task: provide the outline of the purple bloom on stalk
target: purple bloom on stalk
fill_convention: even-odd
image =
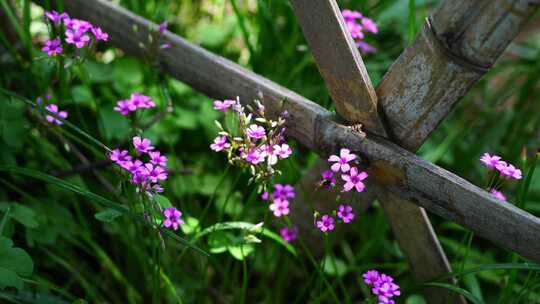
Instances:
[[[168,25],[168,22],[167,21],[163,21],[163,22],[159,24],[158,29],[158,30],[162,35],[166,29]]]
[[[354,20],[357,19],[362,18],[362,14],[357,11],[353,11],[346,9],[342,11],[342,15],[346,21]]]
[[[493,156],[488,153],[484,153],[480,160],[486,167],[491,168],[495,168],[501,161],[501,157],[496,155],[493,155]]]
[[[255,165],[256,165],[264,161],[265,154],[258,150],[258,149],[253,148],[249,150],[248,153],[242,153],[242,158],[247,161]]]
[[[377,49],[369,44],[363,41],[358,41],[356,44],[357,46],[360,50],[362,54],[368,54],[377,52]]]
[[[283,239],[288,242],[290,242],[296,239],[297,238],[298,228],[295,226],[294,226],[290,228],[286,226],[280,229],[280,234]]]
[[[65,18],[69,18],[69,17],[65,12],[61,14],[53,10],[51,11],[47,11],[45,12],[45,16],[55,24],[57,25],[58,24]]]
[[[279,217],[289,214],[289,201],[285,199],[279,198],[274,198],[273,202],[269,207],[270,210],[273,211],[274,216]]]
[[[139,108],[152,108],[156,106],[154,102],[149,96],[143,95],[137,92],[131,94],[130,100],[133,105],[136,109]]]
[[[365,187],[364,183],[362,181],[368,177],[368,175],[366,172],[362,171],[359,172],[357,168],[353,166],[350,170],[349,175],[342,175],[342,179],[346,182],[342,191],[343,192],[347,192],[349,191],[354,187],[358,193],[364,191]]]
[[[149,179],[153,182],[155,183],[159,180],[166,180],[168,176],[167,171],[159,166],[154,166],[153,164],[147,163],[145,166],[147,172],[146,174],[148,178]]]
[[[339,205],[338,208],[337,212],[337,216],[345,223],[348,223],[352,221],[355,217],[355,215],[351,206],[349,205]]]
[[[370,286],[375,284],[379,279],[380,276],[378,271],[374,270],[369,270],[363,274],[363,278],[366,285]]]
[[[91,30],[94,36],[97,41],[108,41],[109,37],[108,33],[101,31],[103,30],[99,27],[92,27]]]
[[[326,188],[328,189],[334,187],[336,184],[336,180],[334,177],[334,172],[330,170],[326,170],[321,173],[321,175],[323,180],[322,181],[321,185]]]
[[[135,148],[139,153],[146,153],[150,151],[154,150],[154,148],[155,147],[151,146],[151,142],[149,139],[138,137],[140,136],[135,136],[137,137],[133,137],[132,141]]]
[[[61,46],[61,42],[59,38],[54,38],[56,39],[52,39],[45,41],[45,45],[42,49],[43,52],[47,53],[48,56],[54,56],[62,52],[64,50]]]
[[[350,153],[350,149],[343,148],[340,150],[340,154],[339,156],[335,155],[331,155],[328,160],[330,162],[335,162],[331,167],[331,171],[337,172],[341,170],[344,173],[349,171],[350,167],[349,162],[357,158],[356,154]]]
[[[368,31],[374,33],[378,33],[378,29],[377,26],[373,20],[369,18],[365,17],[364,16],[361,20],[362,24],[362,27]]]
[[[261,199],[266,201],[267,200],[269,199],[269,193],[266,191],[261,194]]]
[[[491,195],[497,199],[501,200],[502,201],[507,201],[507,200],[503,193],[495,189],[491,189],[490,191]]]
[[[520,169],[517,169],[514,165],[503,163],[507,165],[505,166],[500,166],[496,169],[499,169],[501,175],[514,178],[515,179],[521,179],[522,177],[522,173]]]
[[[177,230],[179,226],[180,225],[184,224],[184,222],[181,218],[182,214],[182,212],[177,209],[173,207],[169,208],[166,208],[163,212],[163,214],[165,218],[163,222],[163,226],[167,228],[173,227],[172,228],[173,230]]]
[[[284,185],[279,184],[275,184],[274,187],[274,191],[272,195],[274,199],[285,199],[294,198],[295,196],[295,192],[294,187],[288,184]]]
[[[70,44],[74,44],[77,48],[81,48],[85,46],[90,40],[90,37],[83,32],[81,31],[77,31],[75,32],[71,30],[66,30],[65,35],[66,33],[66,42]]]
[[[150,163],[155,164],[153,165],[158,165],[162,167],[166,167],[167,165],[167,157],[163,155],[158,151],[153,151],[155,152],[149,152],[148,154],[150,158]]]
[[[136,110],[136,108],[130,100],[119,100],[114,108],[114,111],[121,113],[122,115],[126,116],[128,115],[130,111],[132,111]]]
[[[146,170],[143,167],[143,162],[139,160],[133,160],[135,161],[128,160],[121,163],[120,164],[123,168],[127,170],[131,173],[134,174],[138,172],[142,169]]]
[[[213,143],[210,146],[210,148],[214,151],[218,152],[228,148],[231,146],[229,142],[228,144],[227,137],[225,136],[219,136],[215,138]]]
[[[226,112],[229,108],[235,104],[235,101],[233,100],[225,100],[221,101],[219,100],[215,100],[213,103],[214,110],[215,109],[224,112]]]
[[[316,221],[316,225],[319,230],[323,232],[331,231],[334,230],[335,226],[335,222],[334,218],[328,215],[323,215],[320,220]]]
[[[132,174],[132,180],[131,178],[132,183],[136,184],[144,188],[148,180],[147,171],[144,167],[139,167],[141,168]]]
[[[50,104],[45,107],[45,109],[51,112],[64,119],[68,118],[68,113],[65,111],[59,111],[58,105],[54,104]],[[61,125],[64,123],[63,122],[52,115],[46,115],[46,120],[50,123],[54,123],[57,125]]]
[[[115,150],[112,150],[109,156],[109,159],[114,162],[120,165],[122,165],[124,162],[131,161],[132,158],[127,150],[113,149]]]
[[[255,125],[257,124],[253,124],[249,126],[250,127],[246,130],[246,134],[250,137],[256,139],[258,139],[264,137],[266,134],[265,129],[261,126]]]
[[[292,154],[292,150],[289,145],[284,143],[285,144],[278,145],[274,145],[273,148],[273,152],[280,158],[285,159],[283,158],[287,158]]]
[[[85,33],[93,28],[92,24],[91,23],[87,21],[74,18],[64,18],[64,24],[67,28],[73,32],[81,34]]]

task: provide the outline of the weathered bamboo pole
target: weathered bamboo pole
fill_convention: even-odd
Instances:
[[[362,123],[362,127],[384,137],[388,136],[379,118],[377,107],[377,98],[361,57],[347,27],[335,0],[290,0],[321,74],[336,106],[336,112],[350,124]],[[443,274],[451,272],[451,267],[426,214],[423,209],[412,204],[395,204],[403,200],[377,186],[376,191],[379,195],[381,204],[385,210],[398,243],[410,262],[412,272],[417,281],[427,281]],[[315,203],[317,210],[326,205],[328,210],[336,207],[336,193],[323,195],[320,191],[308,193],[300,191],[291,215],[294,222],[302,222],[302,218],[308,216]],[[465,302],[464,298],[458,298],[450,290],[439,288],[428,288],[423,290],[430,303],[447,303],[451,301]],[[302,181],[301,188],[313,187],[314,179],[320,178],[319,172],[325,169],[326,162],[319,161],[314,172],[318,175],[306,174]],[[317,232],[311,227],[300,226],[302,235],[315,239],[312,234]],[[342,202],[351,199],[349,194]],[[313,184],[306,186],[306,180]],[[314,201],[307,202],[306,198]]]
[[[510,204],[503,204],[493,198],[490,194],[455,175],[423,160],[411,153],[375,135],[362,136],[348,127],[335,122],[331,113],[313,102],[258,75],[224,58],[211,53],[166,30],[164,37],[173,47],[160,51],[158,59],[163,70],[209,96],[220,98],[238,95],[245,101],[256,99],[261,93],[266,97],[263,101],[270,114],[276,116],[284,110],[289,111],[288,133],[300,143],[322,155],[333,153],[340,147],[347,147],[369,160],[371,174],[379,184],[442,217],[456,222],[490,240],[535,261],[540,263],[540,219]],[[145,55],[144,49],[139,46],[147,43],[148,33],[151,29],[156,29],[157,25],[111,3],[101,0],[72,0],[64,4],[65,10],[72,15],[98,24],[109,33],[113,43],[127,52],[136,56]]]

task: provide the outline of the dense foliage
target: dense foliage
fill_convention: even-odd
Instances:
[[[451,289],[474,303],[540,303],[540,267],[479,237],[457,224],[432,216],[433,224],[452,265],[458,284],[455,288],[442,278],[423,284],[414,281],[406,259],[394,239],[379,203],[361,212],[344,200],[332,212],[303,219],[321,236],[317,241],[304,240],[287,214],[299,190],[292,188],[318,157],[286,136],[287,112],[271,119],[265,116],[264,107],[242,108],[234,98],[215,102],[159,70],[154,55],[169,45],[157,43],[164,28],[238,63],[331,109],[333,105],[287,0],[198,0],[163,1],[121,0],[118,4],[158,24],[146,46],[149,56],[143,59],[131,57],[109,43],[107,35],[99,27],[67,19],[59,14],[46,16],[44,9],[26,0],[0,2],[0,300],[16,303],[147,303],[259,303],[377,303],[392,299],[399,303],[426,303],[421,293],[428,285]],[[540,73],[540,44],[534,23],[509,48],[492,70],[480,81],[422,147],[419,155],[488,190],[497,186],[496,196],[540,216],[540,178],[534,175],[540,134],[537,96]],[[360,12],[371,19],[363,19],[350,12],[344,14],[355,37],[374,85],[409,43],[437,1],[342,0],[339,6]],[[359,157],[344,149],[329,158],[328,168],[313,189],[362,192],[367,174],[354,166]],[[516,179],[500,189],[505,176]],[[485,153],[501,155],[509,164],[501,165],[501,159]],[[361,34],[355,23],[369,30]]]

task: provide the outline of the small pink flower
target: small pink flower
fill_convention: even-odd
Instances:
[[[278,198],[274,198],[273,202],[269,207],[271,211],[273,211],[274,216],[279,217],[289,214],[289,201],[285,199]]]
[[[288,144],[283,144],[279,145],[275,145],[273,146],[274,152],[278,157],[283,159],[288,157],[292,154],[292,150]]]
[[[55,114],[61,118],[65,119],[68,117],[68,113],[65,111],[59,111],[58,105],[54,104],[50,104],[45,107],[46,110]],[[57,125],[61,125],[64,123],[63,122],[52,115],[46,115],[46,120],[50,123],[54,123]]]
[[[480,160],[486,167],[491,168],[495,168],[501,161],[501,157],[496,155],[491,156],[489,153],[484,153]]]
[[[379,280],[379,276],[380,278],[379,272],[375,270],[369,270],[363,274],[364,283],[369,286],[374,285],[376,281],[377,283]]]
[[[227,149],[231,146],[229,142],[228,144],[227,137],[225,136],[219,136],[214,139],[214,143],[211,144],[210,147],[212,150],[217,152]]]
[[[357,168],[353,166],[350,170],[349,175],[342,175],[342,179],[346,182],[342,191],[342,192],[346,192],[350,191],[353,187],[355,188],[357,192],[361,192],[365,189],[365,185],[362,181],[368,177],[368,175],[366,172],[362,171],[359,172]]]
[[[152,164],[148,163],[144,165],[147,171],[147,176],[151,181],[155,183],[159,180],[166,180],[168,176],[167,171],[162,168],[159,166],[155,166]]]
[[[322,179],[321,185],[327,189],[333,188],[336,184],[336,180],[334,177],[334,172],[330,170],[326,170],[321,173]]]
[[[74,18],[64,18],[63,21],[67,29],[75,33],[81,34],[81,35],[92,29],[92,27],[93,27],[91,23],[87,21]]]
[[[151,146],[151,142],[149,139],[138,137],[140,136],[135,136],[137,137],[133,137],[132,141],[135,148],[139,153],[146,153],[150,151],[154,150],[154,148],[155,147]]]
[[[274,193],[273,191],[272,196],[275,200],[277,198],[287,200],[285,199],[294,198],[295,196],[295,191],[294,187],[288,184],[283,185],[279,184],[275,184],[274,187]]]
[[[495,189],[491,189],[490,192],[494,198],[498,199],[502,201],[507,201],[507,200],[503,193],[499,191],[498,191]]]
[[[316,223],[317,228],[323,232],[331,231],[335,229],[335,222],[334,218],[328,215],[323,215],[320,220],[319,219]]]
[[[283,239],[288,242],[290,242],[296,239],[297,238],[298,228],[295,226],[294,226],[290,228],[286,226],[280,229],[280,234]]]
[[[261,194],[261,199],[265,201],[267,201],[269,198],[269,193],[266,191]]]
[[[46,41],[44,46],[42,49],[43,52],[47,53],[48,56],[54,56],[58,54],[63,52],[63,48],[61,46],[61,42],[59,38],[55,38],[55,39],[48,40]]]
[[[358,157],[354,154],[350,153],[350,149],[342,148],[340,151],[340,156],[335,155],[331,155],[328,160],[330,162],[335,162],[331,167],[331,171],[337,172],[341,170],[344,173],[349,171],[350,167],[349,162],[357,158]]]
[[[145,167],[140,167],[140,169],[133,173],[132,174],[131,182],[140,186],[144,188],[146,187],[146,184],[148,180],[147,169],[146,171]]]
[[[130,101],[132,100],[119,100],[114,108],[114,111],[118,112],[125,116],[126,116],[130,113],[129,112],[136,110],[136,106]]]
[[[522,173],[520,169],[518,169],[513,165],[510,164],[500,169],[502,170],[500,170],[501,175],[511,177],[515,179],[521,179],[522,177]]]
[[[349,205],[339,205],[338,208],[337,212],[337,216],[345,223],[348,223],[352,221],[355,217],[355,215],[351,206]]]
[[[181,218],[182,214],[182,212],[177,209],[173,207],[169,208],[166,208],[163,212],[165,219],[164,217],[163,226],[167,228],[173,227],[172,228],[173,230],[177,230],[179,226],[180,225],[184,224],[184,222]]]
[[[246,130],[246,134],[250,137],[256,139],[258,139],[264,137],[266,134],[265,129],[261,126],[255,125],[257,124],[253,124],[249,126],[250,127]]]
[[[377,49],[364,41],[357,41],[356,44],[362,54],[367,54],[376,53],[377,51]]]
[[[357,11],[353,11],[346,9],[342,11],[342,16],[343,16],[345,20],[353,20],[358,19],[362,17],[362,15],[361,13]]]
[[[136,93],[132,93],[130,99],[131,103],[135,106],[135,109],[140,108],[153,108],[156,106],[154,102],[151,98],[151,97],[135,92]]]
[[[148,154],[150,158],[150,163],[155,164],[153,165],[158,165],[162,167],[167,167],[167,157],[163,155],[158,151],[152,151],[154,152],[149,152]]]
[[[113,149],[115,150],[112,150],[109,156],[109,159],[114,162],[120,165],[125,162],[127,161],[131,161],[131,159],[132,159],[127,150]]]
[[[61,14],[53,10],[51,11],[47,11],[45,12],[45,16],[55,24],[59,24],[64,18],[69,18],[69,16],[65,13],[61,13]]]
[[[361,21],[363,28],[370,32],[374,33],[378,33],[378,29],[377,26],[373,20],[369,18],[365,17],[364,16],[361,20]]]
[[[139,160],[133,160],[135,161],[128,160],[123,162],[120,165],[125,169],[129,171],[130,173],[135,174],[140,171],[143,166],[143,162]]]
[[[255,165],[256,165],[264,161],[265,155],[265,153],[260,153],[262,152],[257,149],[253,148],[249,150],[248,153],[242,152],[242,158],[247,161]]]
[[[213,104],[214,105],[214,109],[224,112],[226,112],[229,108],[235,104],[235,101],[233,100],[225,100],[221,101],[219,100],[215,100]]]
[[[96,40],[100,41],[108,41],[109,37],[109,36],[105,31],[104,33],[100,27],[92,27],[91,30]]]
[[[74,44],[77,48],[81,48],[85,46],[90,40],[90,37],[82,32],[78,31],[74,32],[71,30],[66,30],[65,34],[66,36],[66,42],[70,44]]]

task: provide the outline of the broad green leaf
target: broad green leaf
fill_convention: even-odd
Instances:
[[[0,237],[0,288],[4,288],[7,286],[11,286],[20,290],[22,287],[22,281],[21,277],[26,277],[31,275],[33,271],[33,262],[29,255],[22,249],[13,247],[13,242],[9,239],[4,237]]]
[[[97,213],[93,216],[98,220],[104,222],[111,222],[122,215],[122,213],[116,210],[110,208],[103,211]]]
[[[121,58],[113,62],[113,71],[112,75],[115,82],[123,86],[135,86],[141,84],[143,77],[142,69],[141,65],[139,61],[133,58]]]
[[[112,141],[113,139],[120,140],[124,139],[129,135],[130,131],[130,127],[128,121],[119,113],[114,111],[112,105],[102,107],[99,112],[99,118],[101,121],[101,125],[102,127],[101,132],[108,141]]]
[[[324,265],[324,272],[332,276],[337,276],[341,277],[346,274],[348,270],[347,267],[346,263],[342,260],[338,258],[326,255],[323,261]]]
[[[416,294],[415,294],[408,296],[405,302],[405,304],[427,304],[426,300],[420,295]]]
[[[94,97],[91,90],[86,86],[82,85],[77,85],[72,87],[72,92],[73,100],[78,103],[86,105],[90,107],[94,107]]]
[[[243,260],[248,256],[254,251],[254,246],[249,244],[239,244],[241,245],[227,247],[228,252],[235,258],[238,260]]]
[[[167,197],[158,194],[154,196],[154,200],[163,208],[168,208],[172,207],[172,205]]]
[[[199,223],[198,219],[189,216],[184,218],[184,224],[180,226],[182,232],[188,235],[193,234],[199,231],[200,231]]]
[[[23,205],[16,203],[12,203],[2,202],[0,205],[0,210],[5,212],[9,206],[11,208],[10,213],[10,217],[22,224],[28,228],[34,228],[38,227],[38,223],[36,220],[36,215],[33,209]]]
[[[5,268],[0,267],[0,289],[3,289],[7,287],[13,287],[17,289],[17,290],[21,290],[23,287],[23,281],[15,272]]]
[[[113,78],[112,70],[111,66],[107,64],[99,63],[89,60],[84,62],[83,66],[88,74],[90,82],[95,83],[102,83],[111,81]]]

